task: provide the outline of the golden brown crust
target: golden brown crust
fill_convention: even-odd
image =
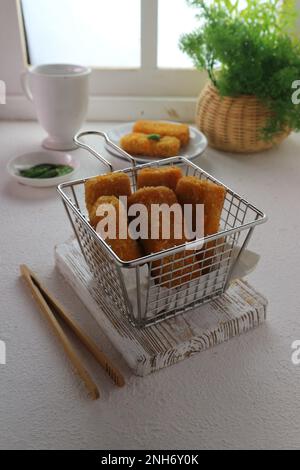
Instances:
[[[177,287],[200,275],[200,266],[194,259],[194,253],[185,251],[177,254],[164,257],[162,260],[152,262],[152,276],[155,277],[155,282],[169,288]],[[151,220],[151,204],[166,204],[171,207],[174,204],[178,203],[175,193],[171,189],[164,187],[146,187],[139,190],[129,198],[129,207],[135,204],[143,204],[147,207],[149,220],[149,235],[151,232],[150,228]],[[170,225],[170,237],[165,238],[162,233],[161,226],[162,222],[160,219],[159,235],[159,239],[142,239],[141,243],[146,254],[158,253],[164,250],[185,244],[187,241],[183,232],[181,239],[175,238],[174,218],[171,212]],[[191,262],[195,263],[192,267],[188,266]],[[192,258],[184,259],[187,256],[192,256]]]
[[[193,204],[193,231],[196,227],[195,213],[195,206],[198,204],[204,204],[204,228],[205,236],[214,234],[219,232],[221,214],[222,212],[226,195],[226,190],[221,186],[209,181],[201,180],[196,177],[188,176],[180,179],[176,189],[176,194],[181,205],[188,204]]]
[[[97,177],[90,179],[85,183],[85,198],[86,206],[90,216],[90,213],[94,204],[100,196],[131,196],[131,186],[129,176],[123,173],[109,173],[109,174],[97,176]]]
[[[130,196],[128,200],[129,207],[134,204],[144,204],[149,210],[152,204],[166,204],[170,206],[178,202],[176,195],[172,190],[166,187],[162,186],[160,187],[148,187],[142,188],[137,191]]]
[[[187,204],[193,204],[193,230],[196,230],[196,212],[195,208],[196,204],[204,204],[204,232],[205,236],[216,234],[220,228],[220,221],[226,195],[226,191],[223,187],[211,182],[194,177],[183,177],[179,182],[177,186],[176,193],[179,201],[182,205]],[[211,266],[215,261],[216,249],[225,241],[222,239],[205,243],[204,251],[198,255],[198,259],[201,264],[204,275],[208,272]]]
[[[158,167],[154,168],[152,167],[143,169],[138,172],[137,183],[138,189],[145,187],[149,187],[164,186],[169,188],[175,191],[179,180],[184,176],[180,168],[173,166],[169,166],[171,167],[161,168]]]
[[[132,239],[129,235],[128,228],[128,224],[127,215],[125,211],[117,197],[113,196],[101,196],[96,202],[93,207],[91,211],[91,225],[96,229],[100,221],[105,217],[97,215],[98,206],[110,204],[115,208],[116,212],[116,238],[106,238],[106,242],[112,249],[116,254],[122,261],[130,261],[138,259],[142,257],[143,255],[142,251],[137,241]],[[123,218],[123,222],[127,227],[127,239],[120,239],[120,217]]]
[[[178,156],[180,152],[180,141],[175,137],[166,136],[157,141],[149,139],[148,135],[141,133],[133,133],[126,135],[122,138],[120,143],[123,150],[132,155],[140,155],[144,156],[166,158],[171,157]]]
[[[133,132],[148,134],[158,134],[162,136],[170,136],[175,137],[180,140],[182,146],[188,145],[190,138],[190,130],[188,125],[182,124],[178,124],[156,121],[140,120],[135,123],[133,130]]]
[[[118,213],[119,209],[119,200],[117,197],[113,196],[100,196],[94,204],[90,212],[90,224],[94,227],[92,228],[96,228],[98,224],[103,218],[103,216],[101,216],[97,215],[97,212],[100,205],[107,205],[109,204],[113,206]]]

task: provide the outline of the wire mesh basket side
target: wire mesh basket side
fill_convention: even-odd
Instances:
[[[205,243],[203,247],[194,251],[186,250],[176,255],[169,256],[157,262],[149,263],[149,276],[148,287],[143,307],[142,322],[143,326],[148,326],[179,314],[206,303],[222,295],[226,289],[229,274],[235,258],[241,249],[236,249],[238,234],[233,236],[221,237],[217,240]],[[140,323],[137,318],[133,318],[136,324]],[[141,295],[145,294],[145,290]]]
[[[129,301],[122,271],[109,256],[104,246],[102,246],[99,239],[92,233],[92,229],[85,224],[70,208],[66,203],[64,203],[68,216],[84,257],[96,282],[98,283],[101,294],[99,297],[103,308],[111,312],[116,310],[130,319],[133,319],[132,308]],[[75,205],[80,212],[79,198],[72,186],[72,192],[75,197]]]

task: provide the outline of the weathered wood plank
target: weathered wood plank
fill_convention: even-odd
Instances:
[[[120,312],[102,312],[100,305],[100,300],[101,293],[88,268],[76,243],[68,242],[57,247],[55,254],[57,267],[89,310],[116,348],[122,355],[136,375],[143,376],[160,369],[174,364],[195,354],[256,328],[266,320],[267,300],[257,292],[245,281],[235,281],[224,295],[208,304],[182,315],[142,330],[135,329]]]

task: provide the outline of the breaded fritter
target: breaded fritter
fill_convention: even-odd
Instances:
[[[190,130],[188,125],[182,124],[178,124],[166,122],[154,121],[144,120],[140,120],[135,123],[133,130],[133,132],[148,134],[158,134],[162,136],[170,136],[175,137],[180,140],[182,146],[188,145],[190,138]]]
[[[86,206],[90,215],[94,204],[100,196],[131,196],[131,184],[128,175],[121,173],[109,173],[107,174],[98,176],[94,178],[89,179],[85,184],[85,198]]]
[[[165,204],[170,207],[179,202],[178,201],[175,194],[171,189],[164,187],[147,187],[140,189],[129,198],[129,208],[134,204],[142,204],[146,206],[148,214],[148,238],[140,240],[146,254],[151,254],[160,252],[171,248],[185,244],[187,241],[182,227],[181,238],[177,238],[175,228],[174,213],[170,212],[170,234],[166,237],[162,230],[164,221],[161,215],[158,221],[151,220],[151,208],[153,204],[158,205]],[[200,265],[194,259],[194,252],[186,251],[173,255],[169,255],[160,260],[152,262],[152,275],[155,279],[156,283],[169,288],[177,287],[199,276],[200,272]],[[158,223],[159,224],[158,231],[158,239],[151,239],[151,223]],[[189,259],[183,259],[188,255]],[[180,212],[182,209],[178,205]],[[193,266],[187,266],[193,263]]]
[[[149,187],[164,186],[169,188],[175,191],[179,180],[184,176],[180,168],[173,166],[162,168],[147,168],[143,169],[138,172],[137,183],[138,189],[145,187]]]
[[[120,144],[123,150],[132,155],[139,155],[152,157],[163,158],[178,156],[180,152],[180,141],[176,137],[166,136],[162,136],[160,139],[157,135],[154,140],[147,135],[142,133],[131,133],[122,137]]]
[[[226,195],[226,190],[221,186],[209,181],[199,179],[199,178],[191,176],[180,178],[176,190],[176,194],[181,205],[188,204],[193,204],[193,230],[196,230],[196,204],[204,204],[204,234],[206,236],[218,233],[220,225],[220,221]]]
[[[148,187],[142,188],[137,191],[131,195],[128,199],[128,203],[129,207],[135,204],[144,204],[147,208],[151,210],[151,204],[166,204],[170,206],[178,202],[175,192],[168,188],[163,186],[159,187]]]
[[[212,182],[200,179],[196,177],[183,177],[179,182],[176,189],[176,193],[179,201],[182,205],[187,204],[193,204],[193,219],[192,224],[194,232],[196,229],[196,204],[204,204],[204,235],[207,236],[215,234],[219,232],[220,226],[221,216],[224,205],[226,194],[226,189]],[[217,249],[224,241],[223,239],[214,241],[207,242],[201,254],[200,252],[198,259],[201,263],[204,275],[211,269],[214,269],[213,265],[217,253]]]
[[[95,203],[91,211],[91,215],[90,224],[96,229],[100,221],[104,219],[105,215],[97,215],[97,212],[100,206],[112,205],[116,212],[116,238],[111,238],[107,237],[105,241],[122,261],[130,261],[138,259],[143,256],[142,250],[137,241],[132,239],[129,235],[127,213],[118,198],[114,196],[101,196]],[[121,226],[126,227],[127,229],[127,236],[125,239],[121,238]],[[99,233],[100,237],[101,233]]]

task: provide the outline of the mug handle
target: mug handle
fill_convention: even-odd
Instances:
[[[33,102],[33,97],[29,84],[29,73],[26,71],[21,74],[21,82],[23,90],[27,98],[32,102]]]

